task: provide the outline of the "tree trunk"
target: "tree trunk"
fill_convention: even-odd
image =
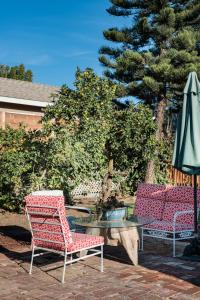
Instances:
[[[146,173],[145,178],[145,183],[154,183],[154,176],[155,178],[154,171],[154,160],[150,160],[147,165]]]
[[[163,98],[163,99],[159,101],[157,109],[156,119],[157,127],[156,135],[156,139],[158,142],[162,140],[163,136],[164,117],[165,113],[165,108],[167,104],[167,99]],[[145,183],[154,183],[155,179],[155,174],[154,170],[155,166],[154,159],[153,159],[148,162],[147,167],[145,178]],[[156,155],[155,153],[154,157]]]
[[[105,176],[102,183],[102,200],[104,201],[111,195],[112,187],[113,170],[113,159],[110,159],[108,163],[108,172]]]

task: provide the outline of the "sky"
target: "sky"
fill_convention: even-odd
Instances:
[[[103,35],[103,31],[111,27],[123,27],[126,23],[128,19],[118,17],[110,16],[105,9],[110,7],[110,0],[11,0],[1,1],[0,34],[0,64],[6,64],[10,66],[16,65],[23,63],[27,69],[33,70],[33,80],[34,82],[57,86],[65,84],[72,88],[75,77],[75,72],[78,66],[82,71],[87,67],[93,68],[97,75],[101,75],[104,69],[98,61],[98,52],[100,47],[104,45],[109,45],[109,42],[104,39]]]

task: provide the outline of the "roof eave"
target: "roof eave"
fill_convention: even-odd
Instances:
[[[16,104],[26,105],[40,107],[47,107],[49,105],[53,105],[53,103],[49,101],[50,102],[45,101],[33,100],[28,99],[24,99],[8,97],[0,96],[0,102]]]

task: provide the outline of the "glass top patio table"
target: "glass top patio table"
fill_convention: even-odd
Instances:
[[[155,220],[151,217],[146,217],[131,215],[124,220],[115,220],[110,221],[100,220],[99,221],[98,216],[94,215],[93,216],[78,218],[75,219],[74,222],[75,225],[91,228],[105,228],[103,229],[110,228],[124,228],[137,227],[141,227],[148,224],[152,223]]]

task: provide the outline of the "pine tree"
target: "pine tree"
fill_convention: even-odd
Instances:
[[[24,81],[25,79],[25,81],[29,81],[32,82],[33,74],[31,70],[27,70],[25,73]]]
[[[23,64],[20,64],[18,67],[17,72],[17,76],[19,80],[24,80],[25,74],[25,68]]]
[[[13,66],[15,67],[11,67],[10,70],[8,74],[8,78],[14,79],[18,79],[17,76],[18,78],[17,73],[17,66]]]
[[[133,25],[126,27],[120,29],[116,27],[104,31],[104,36],[107,40],[118,44],[118,47],[109,47],[105,46],[100,49],[100,54],[99,61],[106,67],[105,74],[106,76],[120,83],[119,96],[132,95],[155,109],[158,128],[156,135],[158,141],[162,140],[164,132],[163,128],[164,122],[165,109],[169,102],[177,106],[182,98],[181,96],[189,71],[195,71],[200,75],[200,2],[197,0],[186,1],[148,0],[143,1],[137,0],[110,0],[112,6],[107,10],[110,15],[132,18]],[[146,180],[148,182],[152,182],[154,178],[154,164],[152,160],[148,166]]]
[[[10,70],[9,66],[5,65],[0,65],[0,77],[2,77],[7,78],[8,76],[9,70]]]
[[[6,65],[0,65],[0,77],[9,78],[19,80],[28,81],[32,82],[33,75],[31,70],[25,70],[25,68],[23,64],[18,65],[20,66],[16,66],[10,67]]]

